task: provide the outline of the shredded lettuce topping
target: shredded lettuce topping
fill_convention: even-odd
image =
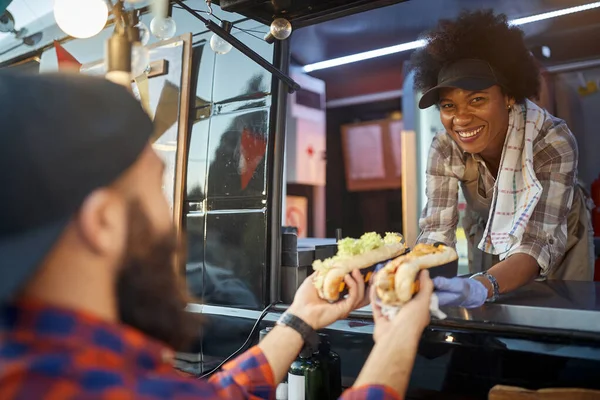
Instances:
[[[403,236],[397,233],[390,232],[386,232],[385,236],[383,240],[386,245],[392,245],[405,242]]]
[[[313,263],[313,269],[316,271],[325,271],[334,267],[336,263],[345,258],[362,254],[379,248],[385,245],[395,245],[404,241],[404,240],[401,234],[387,232],[383,238],[378,234],[374,232],[370,232],[363,235],[358,239],[352,238],[345,238],[338,241],[338,251],[336,255],[330,258],[323,260],[315,260]]]

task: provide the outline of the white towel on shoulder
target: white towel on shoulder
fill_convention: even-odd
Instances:
[[[513,107],[509,117],[509,125],[496,183],[494,187],[492,202],[488,219],[484,234],[478,248],[486,253],[499,255],[507,252],[521,241],[525,229],[542,193],[542,187],[535,174],[533,163],[533,142],[538,135],[547,117],[546,111],[527,99],[525,104],[517,105]]]

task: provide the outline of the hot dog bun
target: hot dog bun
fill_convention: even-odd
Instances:
[[[377,296],[383,305],[396,306],[400,306],[409,301],[419,291],[419,284],[417,278],[419,271],[423,269],[431,268],[449,263],[458,259],[458,255],[453,248],[440,244],[436,245],[422,244],[418,244],[412,251],[391,261],[374,276],[374,283]]]
[[[362,252],[358,254],[348,254],[348,252],[338,250],[338,255],[330,259],[322,261],[318,260],[313,263],[313,268],[316,272],[313,278],[313,282],[317,290],[320,297],[328,301],[333,302],[339,300],[340,296],[344,291],[345,287],[344,279],[345,275],[356,269],[361,270],[366,283],[369,279],[371,270],[374,265],[398,256],[406,251],[406,246],[401,235],[397,234],[389,234],[383,239],[378,235],[370,233],[365,235],[360,239],[345,239],[343,240],[358,241],[364,238],[377,241],[377,237],[381,242],[379,246]],[[341,247],[347,245],[349,242],[344,242]],[[361,250],[357,246],[357,252]]]

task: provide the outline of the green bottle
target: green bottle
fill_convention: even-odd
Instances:
[[[339,355],[331,350],[331,345],[327,334],[319,333],[320,339],[320,343],[318,349],[318,355],[322,363],[325,364],[328,373],[329,381],[329,390],[330,394],[329,399],[332,400],[338,399],[342,393],[342,382],[341,361]]]
[[[318,353],[314,353],[305,347],[302,350],[299,356],[292,364],[288,373],[288,400],[322,400],[330,398],[329,385],[329,378],[325,364],[319,359]]]

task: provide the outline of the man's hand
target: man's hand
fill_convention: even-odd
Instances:
[[[382,315],[379,307],[373,302],[373,311],[375,323],[374,339],[376,343],[360,374],[354,384],[355,388],[365,385],[385,385],[395,390],[399,396],[403,396],[406,392],[422,332],[430,321],[430,314],[429,307],[433,290],[433,284],[426,269],[419,274],[420,284],[420,291],[413,299],[404,305],[393,319],[389,321]]]
[[[375,326],[373,336],[375,342],[388,335],[400,329],[404,331],[410,331],[419,336],[425,328],[430,322],[430,313],[429,309],[433,287],[433,283],[427,270],[422,270],[419,275],[420,287],[419,293],[409,302],[403,306],[395,317],[390,321],[381,313],[381,307],[375,302],[376,296],[374,286],[371,290],[370,296]]]
[[[344,280],[348,288],[349,293],[345,299],[332,304],[320,298],[312,281],[313,275],[310,276],[305,280],[297,291],[292,305],[288,309],[289,312],[297,316],[310,325],[313,329],[318,330],[326,327],[336,321],[347,317],[350,312],[357,308],[363,307],[368,304],[365,300],[365,284],[362,276],[358,270],[354,270],[351,275],[346,275]]]

